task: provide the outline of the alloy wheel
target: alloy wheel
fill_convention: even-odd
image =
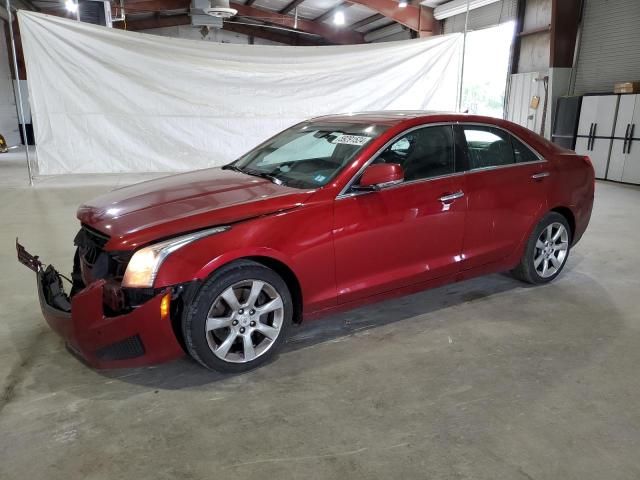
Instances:
[[[536,242],[534,253],[534,267],[537,273],[543,278],[548,278],[556,274],[562,268],[567,256],[569,245],[569,235],[567,230],[564,225],[558,222],[555,222],[548,225],[540,234]]]
[[[284,317],[284,306],[282,298],[271,284],[265,281],[252,279],[238,282],[228,287],[214,300],[208,313],[205,325],[205,333],[209,347],[216,356],[225,362],[238,363],[247,363],[266,353],[273,345],[281,331]]]

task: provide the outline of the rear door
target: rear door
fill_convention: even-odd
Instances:
[[[466,144],[470,171],[466,176],[467,217],[463,247],[464,269],[470,269],[502,260],[512,253],[522,240],[535,220],[545,206],[551,172],[548,163],[521,141],[517,139],[504,130],[486,125],[460,125],[457,130]]]
[[[465,201],[464,196],[464,175],[458,162],[456,152],[461,153],[454,145],[453,127],[449,124],[413,129],[395,139],[373,162],[399,163],[405,171],[405,182],[376,192],[348,191],[336,199],[334,237],[338,301],[344,303],[440,277],[457,273],[460,268],[460,257],[464,232]]]

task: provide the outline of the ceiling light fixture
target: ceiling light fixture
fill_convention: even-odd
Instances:
[[[344,12],[342,11],[338,11],[334,14],[333,23],[336,25],[344,25],[345,23],[345,19]]]
[[[75,13],[78,11],[78,5],[75,1],[71,0],[66,0],[65,5],[66,9],[70,12]]]

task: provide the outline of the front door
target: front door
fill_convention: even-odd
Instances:
[[[373,162],[399,163],[405,171],[405,179],[403,183],[375,192],[348,192],[336,199],[334,235],[338,302],[344,303],[458,272],[463,239],[465,214],[464,177],[459,170],[463,167],[456,161],[453,128],[450,124],[412,129],[390,144]]]
[[[506,258],[522,241],[535,220],[546,207],[546,197],[551,173],[548,163],[520,141],[503,130],[493,127],[474,125],[465,125],[460,127],[459,133],[466,140],[470,171],[466,174],[467,215],[463,254],[465,270],[500,261]]]

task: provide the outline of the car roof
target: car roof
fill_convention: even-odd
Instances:
[[[498,118],[473,114],[441,111],[407,110],[359,112],[321,116],[310,119],[308,123],[330,123],[373,124],[402,128],[406,126],[424,123],[455,122],[484,124],[488,126],[495,126],[505,129],[539,151],[551,151],[560,154],[574,153],[554,144],[529,129],[509,121]]]
[[[315,117],[309,120],[311,123],[321,122],[334,123],[332,122],[344,123],[342,122],[369,124],[375,124],[394,125],[406,120],[418,118],[426,118],[432,116],[438,116],[449,114],[451,112],[444,112],[417,110],[388,110],[386,111],[376,111],[354,112],[327,115],[323,116]]]
[[[315,117],[309,120],[310,123],[340,123],[363,124],[376,124],[380,125],[393,126],[414,120],[421,120],[426,123],[435,122],[472,122],[483,123],[505,127],[512,127],[513,123],[492,117],[472,114],[441,111],[409,110],[390,110],[388,111],[352,112]]]

